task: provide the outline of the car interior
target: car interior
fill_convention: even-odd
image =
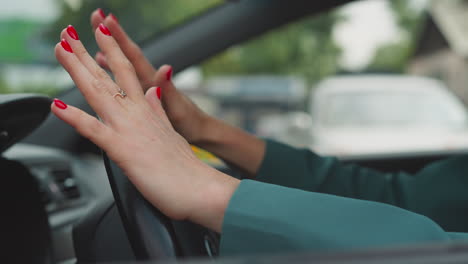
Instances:
[[[205,228],[186,221],[174,221],[166,217],[144,199],[117,166],[97,147],[50,113],[51,98],[35,94],[0,95],[0,133],[3,179],[1,195],[3,208],[1,244],[7,246],[2,249],[2,260],[6,263],[123,263],[147,263],[181,260],[189,261],[211,261],[219,255],[220,235]],[[225,50],[292,22],[324,12],[352,1],[346,0],[313,1],[305,0],[284,1],[278,0],[232,0],[223,2],[196,17],[140,42],[145,54],[154,65],[171,64],[176,73],[203,62]],[[216,259],[221,263],[253,262],[334,263],[462,263],[468,261],[468,245],[419,245],[413,248],[401,248],[319,254],[312,252],[275,257],[264,256],[229,259]],[[397,154],[367,155],[341,158],[343,162],[353,163],[378,170],[416,172],[431,162],[458,155],[468,154],[467,150]],[[78,89],[72,88],[60,94],[59,99],[93,114],[92,110]],[[235,168],[220,164],[217,169],[237,177],[243,173]]]

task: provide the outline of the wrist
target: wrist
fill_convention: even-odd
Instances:
[[[217,135],[218,135],[219,125],[219,120],[208,115],[204,113],[200,116],[199,123],[199,128],[197,134],[190,143],[191,143],[198,146],[203,148],[206,145],[216,141]]]
[[[197,201],[197,205],[193,207],[193,209],[188,218],[191,221],[202,225],[210,229],[220,233],[221,231],[225,213],[231,198],[240,183],[239,180],[218,171],[209,167],[208,167],[204,174],[206,181],[201,190],[197,190],[194,200]]]

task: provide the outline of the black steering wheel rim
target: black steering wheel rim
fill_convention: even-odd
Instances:
[[[187,221],[173,221],[163,214],[146,200],[128,179],[120,168],[103,152],[103,158],[108,177],[118,211],[135,257],[139,260],[151,260],[170,259],[184,257],[212,257],[218,255],[219,240],[219,236],[215,233],[205,228]]]

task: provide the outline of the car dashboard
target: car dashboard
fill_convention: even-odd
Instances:
[[[31,173],[37,180],[39,184],[43,203],[49,216],[49,223],[51,230],[53,256],[56,262],[60,262],[67,261],[75,257],[72,238],[72,228],[95,204],[104,199],[108,199],[112,197],[112,193],[102,159],[99,155],[91,154],[78,156],[58,149],[35,145],[18,143],[14,145],[3,153],[3,157],[20,162],[28,168]]]

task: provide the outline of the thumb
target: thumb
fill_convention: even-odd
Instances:
[[[176,105],[180,106],[183,100],[184,96],[178,91],[173,82],[172,79],[173,68],[169,65],[164,65],[159,68],[159,70],[155,73],[154,82],[161,87],[161,98],[163,106],[167,110],[168,105]]]
[[[163,94],[169,93],[169,95],[176,89],[172,81],[172,76],[173,70],[172,66],[168,65],[162,65],[156,72],[154,78],[154,83],[162,87],[163,91],[164,90]],[[164,99],[164,94],[163,96],[163,101]]]
[[[158,116],[162,118],[166,121],[169,122],[166,113],[163,108],[161,102],[161,87],[157,86],[159,87],[152,87],[147,90],[145,94],[145,97],[152,109]]]

